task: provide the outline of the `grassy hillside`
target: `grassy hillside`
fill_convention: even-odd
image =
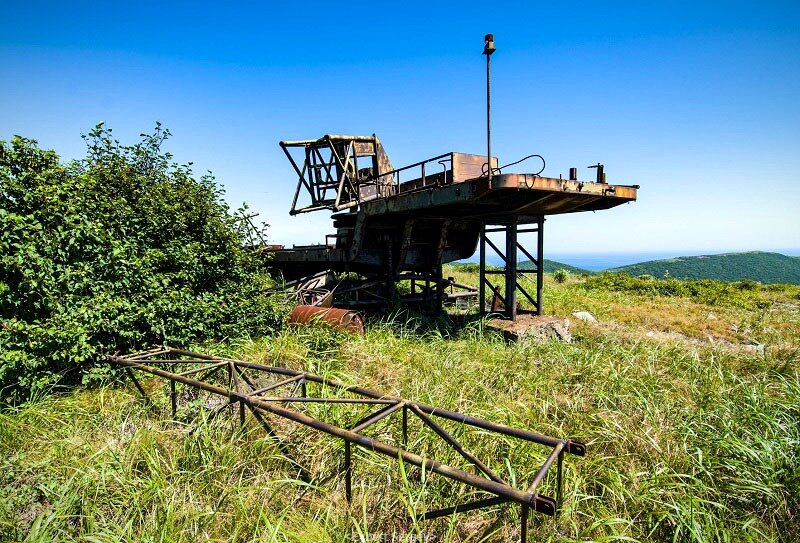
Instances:
[[[747,291],[730,284],[632,278],[608,274],[556,283],[546,276],[545,309],[550,315],[569,316],[575,309],[592,311],[599,323],[572,322],[573,343],[508,344],[476,320],[459,329],[448,317],[433,322],[411,315],[370,323],[364,337],[345,336],[315,329],[283,330],[271,338],[201,346],[197,348],[270,364],[306,369],[395,394],[553,435],[581,437],[588,445],[587,457],[565,459],[565,506],[558,518],[533,517],[529,541],[796,541],[800,528],[800,287],[749,285]],[[169,420],[169,393],[155,381],[144,381],[157,406],[149,410],[129,383],[44,397],[0,412],[0,541],[254,541],[320,542],[424,541],[449,542],[508,541],[518,537],[518,509],[503,506],[421,524],[408,520],[408,513],[475,499],[463,488],[413,470],[402,471],[394,461],[356,448],[353,504],[345,502],[340,443],[274,420],[294,456],[315,475],[310,485],[297,480],[278,450],[250,417],[243,431],[234,412],[198,426],[184,410],[180,424]],[[544,458],[526,447],[509,449],[504,442],[488,442],[477,432],[457,436],[497,473],[524,486]],[[474,275],[448,266],[446,274],[475,282]],[[434,440],[428,435],[415,444],[424,449]],[[381,436],[397,430],[387,426],[376,430]]]
[[[781,283],[800,284],[800,258],[786,256],[778,253],[762,252],[748,252],[703,256],[694,256],[646,262],[615,268],[610,271],[627,273],[631,275],[651,275],[655,277],[663,277],[667,273],[672,277],[687,279],[700,279],[704,278],[725,281],[751,280],[763,283]]]
[[[581,275],[584,274],[593,274],[594,272],[552,260],[544,259],[544,269],[545,273],[552,273],[560,269],[563,269],[571,274]],[[531,261],[526,260],[519,263],[518,266],[521,269],[532,269],[533,266]]]
[[[552,260],[544,259],[544,273],[552,273],[560,269],[563,269],[572,274],[578,275],[589,274],[593,274],[594,272]],[[460,271],[477,273],[478,269],[478,263],[456,263],[449,266],[452,268]],[[518,269],[533,269],[532,261],[526,260],[518,263]]]

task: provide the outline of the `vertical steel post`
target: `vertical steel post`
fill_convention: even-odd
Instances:
[[[486,79],[487,101],[486,107],[487,117],[487,168],[488,178],[491,183],[492,177],[492,165],[491,142],[491,109],[490,105],[491,99],[490,70],[490,57],[495,50],[493,34],[485,34],[485,44],[483,54],[486,54]]]
[[[485,314],[486,305],[485,302],[486,260],[486,244],[485,240],[486,232],[486,225],[483,221],[480,228],[479,239],[479,295],[478,299],[479,307],[479,315]]]
[[[401,444],[403,449],[407,448],[408,434],[408,409],[407,405],[403,405],[402,412],[402,440]]]
[[[544,262],[543,254],[544,248],[544,239],[543,234],[544,216],[539,216],[537,223],[537,285],[536,308],[536,315],[543,315],[543,284]]]
[[[177,412],[177,400],[176,381],[170,381],[171,388],[170,393],[171,400],[172,416],[173,420],[177,419],[176,418]]]
[[[522,543],[527,543],[528,520],[529,510],[529,505],[521,505],[521,518],[520,541]]]
[[[441,257],[436,266],[436,315],[440,314],[443,310],[444,290],[442,262],[441,264]]]
[[[506,243],[505,290],[505,300],[506,302],[505,315],[510,320],[515,321],[517,316],[517,258],[517,219],[515,218],[505,227]]]
[[[345,483],[346,498],[349,504],[352,499],[352,487],[351,474],[352,470],[351,453],[351,444],[349,441],[345,441],[344,461]]]
[[[557,465],[557,481],[556,504],[556,514],[561,509],[563,498],[562,488],[563,484],[563,460],[564,452],[563,450],[558,454]]]

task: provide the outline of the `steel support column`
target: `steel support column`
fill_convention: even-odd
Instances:
[[[542,315],[543,285],[543,233],[544,217],[537,217],[532,223],[530,219],[523,222],[517,219],[498,225],[483,225],[480,233],[479,250],[480,254],[479,275],[479,310],[481,314],[491,313],[509,320],[515,320],[519,313]],[[502,262],[502,269],[489,269],[487,263],[487,245]],[[526,234],[536,233],[536,248],[534,252],[529,251],[520,240]],[[530,288],[521,283],[521,278],[535,274],[536,290],[535,296],[527,292]],[[502,251],[488,236],[493,233],[504,235],[504,242]],[[501,275],[503,279],[502,288],[491,282],[489,278],[494,275]],[[527,259],[532,265],[522,270],[519,266],[519,258]],[[525,301],[532,309],[519,309],[519,301]],[[487,306],[486,289],[490,290],[493,302]]]
[[[517,271],[518,259],[517,248],[518,244],[517,239],[517,222],[515,221],[505,227],[506,254],[504,275],[505,283],[505,297],[506,301],[503,314],[506,319],[514,321],[517,316]]]

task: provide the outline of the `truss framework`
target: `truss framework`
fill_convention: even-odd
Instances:
[[[517,217],[507,223],[498,225],[483,224],[479,240],[479,310],[481,314],[495,314],[509,320],[514,321],[519,313],[529,313],[542,316],[544,253],[543,242],[544,216],[534,218],[533,224],[524,223]],[[520,243],[520,234],[536,233],[536,247],[534,255]],[[520,278],[530,274],[536,276],[536,291],[533,296],[520,283]],[[503,266],[499,269],[494,269],[487,265],[488,248],[500,259]],[[505,238],[505,250],[501,250],[488,236],[493,233],[502,233]],[[532,305],[533,310],[523,310],[518,307],[519,293]],[[501,275],[503,279],[503,289],[496,286],[487,278],[491,275]],[[520,252],[527,258],[531,267],[524,270],[518,266]],[[492,294],[492,302],[487,306],[486,301],[487,287]]]
[[[400,398],[389,396],[358,386],[350,386],[336,380],[296,370],[207,355],[169,347],[158,347],[134,354],[108,356],[109,363],[124,369],[140,393],[148,400],[147,394],[135,375],[133,370],[169,381],[172,416],[177,417],[178,385],[195,388],[226,398],[229,405],[239,405],[240,422],[244,424],[247,409],[286,456],[287,451],[281,439],[267,420],[267,416],[281,417],[343,440],[344,450],[343,474],[345,479],[345,490],[348,501],[352,499],[352,446],[358,446],[421,468],[487,493],[489,497],[416,515],[418,520],[427,520],[507,503],[519,504],[521,513],[520,527],[521,541],[527,541],[528,516],[531,510],[547,515],[555,515],[562,501],[562,467],[564,454],[585,455],[585,444],[571,439],[560,439],[529,431],[494,423],[467,415]],[[439,424],[442,419],[481,429],[489,435],[505,436],[537,444],[550,449],[550,453],[525,490],[517,489],[491,469]],[[407,450],[409,417],[414,417],[475,468],[475,472],[469,472]],[[309,415],[302,408],[311,403],[371,405],[377,408],[347,429]],[[370,437],[364,432],[380,421],[393,417],[396,421],[399,416],[402,430],[401,448]],[[556,498],[540,494],[539,488],[553,464],[556,464]],[[228,373],[223,385],[212,382],[211,378],[223,371]],[[300,476],[308,479],[308,473],[301,467]],[[312,386],[317,395],[308,395]],[[191,368],[175,373],[187,365]]]

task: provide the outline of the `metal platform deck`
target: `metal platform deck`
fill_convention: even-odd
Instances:
[[[543,227],[545,216],[608,209],[637,199],[637,185],[606,184],[602,165],[596,165],[597,181],[578,181],[576,168],[571,169],[569,179],[546,177],[537,173],[504,173],[496,157],[450,152],[394,170],[382,144],[376,136],[325,136],[318,139],[280,142],[299,179],[289,214],[331,210],[334,230],[321,245],[264,247],[270,266],[289,282],[320,293],[336,291],[338,305],[388,304],[392,300],[434,302],[438,307],[444,299],[480,295],[479,310],[503,307],[507,318],[516,318],[518,291],[529,300],[534,312],[541,313]],[[442,277],[442,264],[472,257],[478,249],[481,255],[481,286],[446,294],[447,288],[457,284]],[[504,265],[505,286],[501,289],[488,279],[486,252],[495,251]],[[536,273],[536,296],[530,295],[516,279],[520,273]],[[521,242],[524,233],[536,233],[536,250],[527,250]],[[518,251],[534,264],[531,271],[517,270]],[[338,274],[360,275],[361,282],[348,279],[346,285],[332,277]],[[398,283],[411,280],[411,293],[398,296]],[[493,240],[505,233],[505,249],[498,248]],[[493,296],[488,307],[484,295],[488,287]],[[316,305],[320,298],[302,300]],[[355,292],[356,298],[343,296]]]

